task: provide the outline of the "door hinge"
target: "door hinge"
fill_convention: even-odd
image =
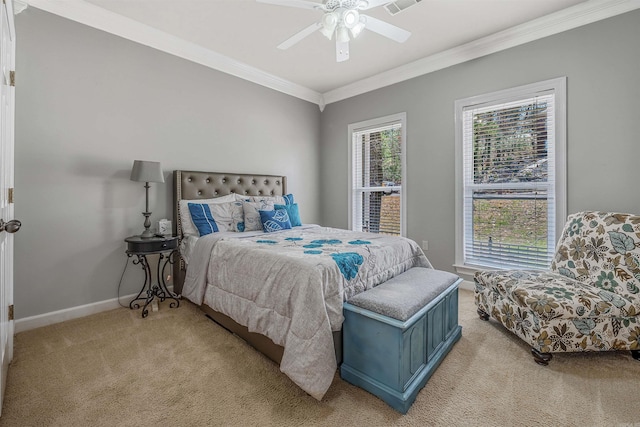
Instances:
[[[15,71],[11,70],[13,71],[10,71],[10,86],[15,87]]]
[[[13,304],[9,306],[8,315],[8,319],[9,321],[13,321],[14,319],[14,306]]]
[[[13,204],[14,202],[14,188],[8,188],[8,203]]]

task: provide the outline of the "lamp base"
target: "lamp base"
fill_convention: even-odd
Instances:
[[[140,233],[140,238],[145,239],[153,238],[154,236],[154,232],[150,230],[150,224],[151,226],[150,218],[151,212],[144,212],[142,213],[145,218],[144,225],[145,229],[141,235]]]
[[[155,234],[154,232],[149,229],[145,229],[139,236],[140,238],[145,239],[153,238]]]

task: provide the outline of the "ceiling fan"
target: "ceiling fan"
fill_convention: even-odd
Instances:
[[[322,3],[304,0],[256,0],[263,3],[324,11],[321,20],[305,28],[280,44],[278,48],[284,50],[294,45],[317,30],[330,40],[335,36],[336,44],[336,59],[338,63],[349,59],[349,41],[356,38],[365,28],[397,42],[402,43],[410,37],[410,32],[373,17],[359,13],[391,2],[394,0],[326,0]]]

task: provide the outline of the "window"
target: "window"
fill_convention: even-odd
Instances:
[[[456,266],[460,272],[471,273],[475,267],[512,268],[547,268],[551,263],[557,239],[556,231],[560,232],[566,218],[565,191],[566,181],[565,150],[565,108],[566,88],[565,77],[489,94],[456,101]]]
[[[406,113],[401,113],[390,116],[349,125],[348,129],[351,142],[349,149],[350,180],[349,228],[356,231],[364,231],[392,235],[405,235],[404,205]]]

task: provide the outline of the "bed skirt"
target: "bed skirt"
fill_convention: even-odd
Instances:
[[[206,304],[202,304],[200,308],[209,318],[227,330],[241,338],[261,353],[279,365],[281,361],[284,350],[282,346],[276,344],[269,338],[264,335],[254,332],[250,332],[246,326],[241,325],[228,316],[214,310]],[[342,331],[333,331],[334,348],[336,356],[336,360],[338,367],[342,362]]]

